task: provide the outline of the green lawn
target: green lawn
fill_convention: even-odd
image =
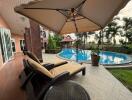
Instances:
[[[119,80],[132,92],[132,69],[107,69]]]

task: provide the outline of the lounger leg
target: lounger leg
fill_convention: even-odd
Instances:
[[[36,75],[35,73],[31,72],[26,78],[23,82],[21,86],[22,89],[24,89],[26,85],[29,81],[30,80]]]
[[[86,73],[86,69],[85,67],[82,71],[82,72],[83,77]]]

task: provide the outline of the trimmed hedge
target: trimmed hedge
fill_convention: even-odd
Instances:
[[[132,48],[126,47],[106,47],[104,48],[103,49],[103,50],[108,51],[118,52],[121,53],[132,54]]]
[[[52,54],[56,54],[60,52],[62,50],[60,49],[47,49],[46,48],[45,53]]]

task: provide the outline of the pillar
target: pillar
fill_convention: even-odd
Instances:
[[[30,29],[26,28],[25,31],[25,35],[24,36],[26,44],[27,51],[28,50],[32,52],[41,60],[42,60],[42,46],[40,36],[40,29],[39,24],[34,21],[30,20]]]

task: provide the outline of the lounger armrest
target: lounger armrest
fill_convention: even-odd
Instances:
[[[42,64],[43,60],[43,59],[39,59],[39,60]]]
[[[52,70],[50,69],[54,68],[54,64],[46,63],[48,64],[45,64],[41,65],[47,69],[48,70]]]
[[[66,71],[58,75],[52,79],[51,83],[54,84],[57,82],[59,82],[67,80],[69,78],[70,74],[70,73]]]
[[[64,62],[61,62],[57,64],[55,64],[54,68],[59,66],[69,63],[66,61],[62,61]]]

